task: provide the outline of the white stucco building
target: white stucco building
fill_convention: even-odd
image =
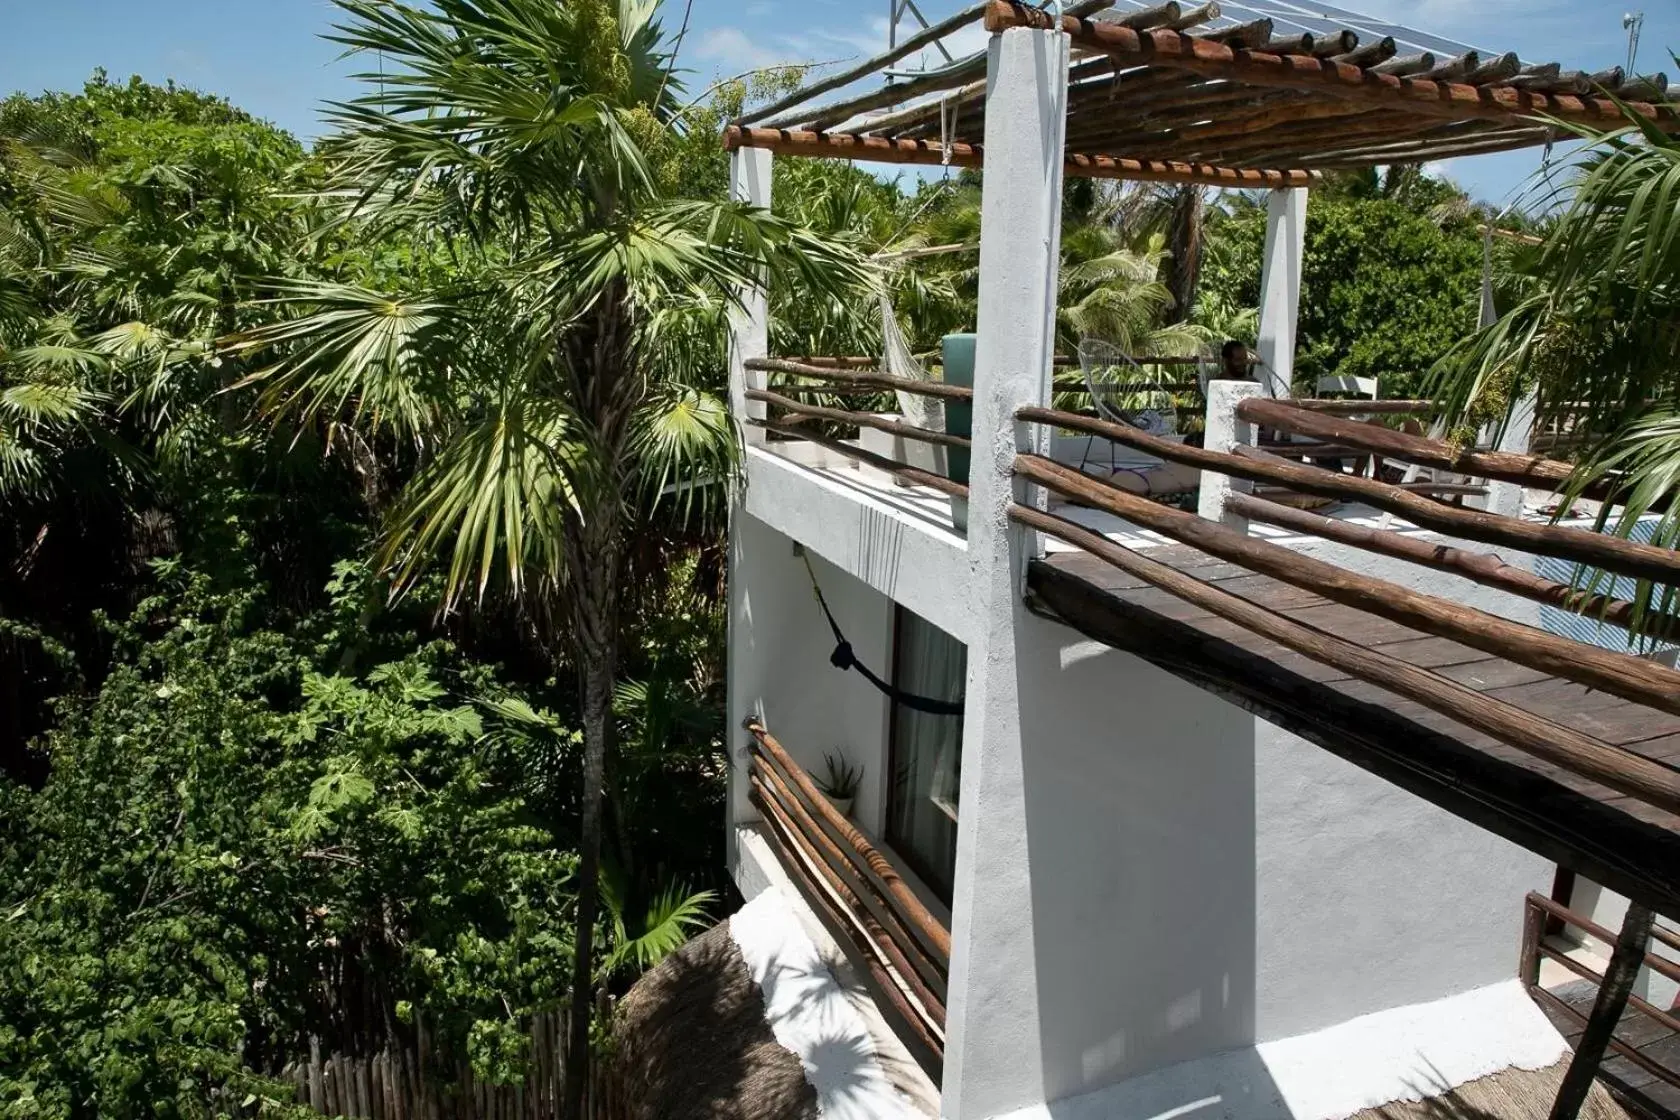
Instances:
[[[1111,513],[1065,506],[1016,473],[1019,452],[1057,453],[1044,426],[1019,421],[1018,409],[1049,404],[1063,178],[1071,166],[1069,78],[1096,40],[1034,27],[1010,5],[999,5],[983,71],[985,169],[970,472],[966,500],[891,474],[836,447],[747,433],[745,484],[734,507],[730,541],[729,721],[732,729],[757,721],[802,770],[820,779],[830,755],[862,771],[850,819],[950,938],[936,984],[943,1020],[935,1052],[895,1026],[880,975],[912,1001],[915,987],[823,913],[823,878],[792,873],[755,789],[752,736],[739,732],[728,819],[733,874],[752,906],[790,913],[846,988],[788,1004],[785,1044],[800,1050],[830,1114],[881,1115],[888,1105],[853,1102],[823,1055],[822,999],[887,1070],[900,1106],[962,1120],[1002,1117],[1332,1120],[1396,1100],[1435,1097],[1503,1071],[1557,1068],[1569,1049],[1518,979],[1527,894],[1551,891],[1564,848],[1526,797],[1551,777],[1487,756],[1524,784],[1508,805],[1470,811],[1483,780],[1448,765],[1477,746],[1471,732],[1400,709],[1379,690],[1310,691],[1345,680],[1280,647],[1254,647],[1136,580],[1116,591],[1137,636],[1130,649],[1102,640],[1058,598],[1078,580],[1105,591],[1094,556],[1023,526],[1011,510],[1046,507],[1135,552],[1186,567],[1183,547]],[[1285,186],[1272,192],[1256,385],[1215,382],[1207,397],[1207,449],[1226,451],[1255,437],[1234,409],[1246,396],[1289,394],[1307,191]],[[1202,478],[1202,517],[1347,570],[1537,628],[1543,607],[1531,598],[1399,558],[1247,521],[1224,503],[1249,484],[1210,469]],[[733,407],[744,422],[766,416],[767,301],[764,291],[746,293],[732,336]],[[1581,873],[1629,889],[1674,846],[1620,864],[1617,844],[1646,844],[1668,825],[1620,818],[1580,794],[1581,828],[1605,827],[1611,855],[1581,858]],[[833,142],[832,134],[755,136],[749,128],[732,139],[737,197],[770,205],[773,148]],[[1478,656],[1426,658],[1424,648],[1406,663],[1486,690],[1529,688],[1545,675]],[[1487,551],[1349,501],[1334,516],[1420,540]],[[1305,594],[1269,606],[1336,633],[1346,609]],[[1375,647],[1446,641],[1375,619],[1348,640]],[[1523,488],[1494,481],[1467,505],[1521,516]],[[836,641],[812,581],[857,658],[886,688],[830,661]],[[776,958],[758,924],[752,960]],[[1298,679],[1304,691],[1286,705],[1281,684]],[[1519,569],[1533,559],[1505,548],[1499,555]],[[1405,755],[1405,727],[1416,730],[1419,755]],[[951,156],[952,137],[922,143]]]

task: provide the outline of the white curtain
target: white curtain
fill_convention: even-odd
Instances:
[[[924,880],[949,902],[954,870],[963,718],[958,715],[931,715],[899,704],[894,712],[892,778],[888,828],[888,841]],[[962,644],[909,611],[900,608],[894,682],[900,691],[928,699],[961,702],[966,684],[966,649]]]

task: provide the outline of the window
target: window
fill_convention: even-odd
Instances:
[[[890,767],[887,838],[892,847],[949,906],[954,882],[963,718],[958,715],[934,715],[895,702],[891,716]],[[894,685],[901,693],[959,703],[964,697],[966,685],[966,647],[910,611],[898,607],[895,626]]]

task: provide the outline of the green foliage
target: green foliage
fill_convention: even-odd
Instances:
[[[476,698],[516,701],[486,670],[462,668],[452,647],[391,634],[380,645],[413,650],[358,677],[313,670],[317,658],[332,659],[333,614],[356,614],[351,580],[329,614],[287,634],[264,627],[257,598],[213,594],[204,579],[182,574],[112,636],[126,654],[93,698],[66,704],[50,743],[53,777],[37,796],[7,787],[0,847],[0,1107],[17,1116],[124,1115],[201,1116],[211,1099],[223,1115],[248,1096],[278,1102],[290,1095],[261,1076],[306,1049],[309,1032],[345,1046],[386,1029],[384,1023],[324,1014],[334,997],[322,979],[351,975],[427,1018],[440,1042],[472,1057],[481,1078],[513,1077],[506,1045],[530,1011],[556,1003],[571,955],[569,885],[574,860],[533,807],[543,795],[521,740],[486,725]]]
[[[1451,217],[1443,225],[1438,208],[1448,188],[1415,188],[1411,203],[1391,197],[1309,197],[1295,387],[1310,394],[1320,376],[1378,376],[1384,396],[1414,396],[1435,362],[1477,325],[1482,254],[1481,241],[1467,216]],[[1243,206],[1210,221],[1210,236],[1216,248],[1208,254],[1202,289],[1202,310],[1208,321],[1228,323],[1222,332],[1252,344],[1239,328],[1258,323],[1231,323],[1231,309],[1258,307],[1266,216],[1263,206]]]

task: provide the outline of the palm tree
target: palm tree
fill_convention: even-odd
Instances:
[[[493,579],[563,637],[578,665],[584,744],[582,814],[566,1099],[569,1115],[580,1116],[592,1001],[605,767],[619,657],[623,575],[630,543],[653,516],[669,510],[699,517],[717,506],[737,468],[738,436],[724,403],[704,387],[717,371],[686,368],[682,358],[705,349],[681,343],[685,324],[766,271],[817,292],[836,292],[861,278],[855,256],[796,225],[735,203],[678,200],[654,163],[670,136],[679,91],[650,0],[335,0],[345,18],[331,37],[352,52],[381,56],[381,72],[360,75],[369,92],[333,108],[332,188],[364,235],[408,243],[415,279],[403,292],[382,292],[346,283],[289,282],[274,288],[287,320],[231,340],[238,352],[276,347],[281,357],[261,378],[266,411],[306,424],[345,423],[411,441],[424,461],[394,505],[380,555],[400,592],[437,559],[445,560],[447,604],[482,594]]]
[[[1576,160],[1572,177],[1556,190],[1538,187],[1542,207],[1561,206],[1538,253],[1519,257],[1524,274],[1511,287],[1517,301],[1496,321],[1453,350],[1434,372],[1434,388],[1464,430],[1504,418],[1512,404],[1532,388],[1539,393],[1541,416],[1570,417],[1583,446],[1579,467],[1567,492],[1578,495],[1594,484],[1608,484],[1619,500],[1604,507],[1603,523],[1617,534],[1630,535],[1649,512],[1662,511],[1655,539],[1670,545],[1680,538],[1680,515],[1671,503],[1680,479],[1680,227],[1680,142],[1629,112],[1630,125],[1608,133],[1572,128],[1591,145]],[[1662,592],[1663,609],[1673,606],[1674,588]],[[1651,588],[1641,588],[1639,601],[1649,599]]]

